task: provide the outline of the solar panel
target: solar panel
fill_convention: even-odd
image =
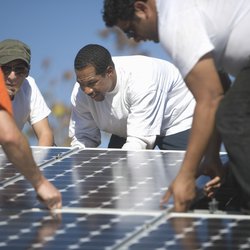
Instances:
[[[250,217],[248,216],[225,215],[201,214],[169,214],[171,215],[164,219],[161,223],[151,227],[151,228],[132,240],[127,244],[123,246],[123,249],[138,250],[142,249],[147,250],[155,249],[159,250],[170,249],[219,249],[250,249],[250,243],[249,239],[250,233]]]
[[[33,148],[32,146],[32,151],[34,158],[38,165],[42,166],[42,165],[55,159],[60,157],[66,153],[74,151],[74,149],[57,147],[59,148],[53,147],[38,147],[34,146]],[[9,162],[4,153],[1,147],[0,148],[0,185],[20,175],[16,170],[13,165]]]
[[[172,201],[163,210],[159,205],[160,200],[171,182],[178,172],[184,155],[184,151],[172,151],[152,150],[130,151],[111,149],[81,149],[48,147],[32,147],[32,151],[36,161],[47,178],[61,191],[63,199],[63,207],[59,213],[52,214],[37,201],[34,190],[30,185],[14,168],[6,159],[3,153],[0,153],[1,168],[0,207],[0,249],[139,249],[187,249],[183,246],[189,246],[193,249],[208,249],[212,247],[225,247],[234,241],[238,241],[232,246],[243,248],[248,246],[250,235],[248,224],[250,217],[234,213],[226,216],[224,212],[219,214],[209,214],[209,210],[198,210],[183,214],[175,214],[170,212]],[[239,241],[232,232],[232,228],[238,230],[246,230]],[[207,180],[202,178],[197,183],[197,187]],[[226,155],[222,154],[222,160],[227,161]],[[215,238],[219,234],[221,238]]]

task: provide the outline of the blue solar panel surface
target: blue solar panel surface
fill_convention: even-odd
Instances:
[[[234,249],[248,249],[250,236],[249,223],[250,216],[242,215],[209,214],[207,210],[196,212],[192,211],[185,214],[175,214],[170,212],[172,201],[167,205],[167,209],[160,208],[159,204],[160,200],[178,171],[184,155],[182,151],[172,151],[150,150],[134,151],[99,149],[50,148],[34,147],[32,149],[36,161],[46,176],[62,193],[63,201],[63,208],[55,214],[48,211],[37,201],[35,193],[30,185],[15,169],[8,161],[2,152],[0,152],[1,167],[0,198],[0,249],[139,249],[216,249],[227,248],[231,243]],[[222,160],[226,162],[226,156],[222,154]],[[204,182],[201,178],[200,185]]]

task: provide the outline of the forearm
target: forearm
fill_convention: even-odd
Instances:
[[[38,140],[38,146],[54,146],[54,138],[52,129],[49,124],[48,117],[45,117],[45,118],[33,124],[32,126],[34,133],[35,133]]]
[[[43,179],[43,176],[40,171],[35,162],[30,148],[27,140],[18,129],[15,124],[12,118],[8,114],[4,114],[5,124],[1,128],[3,133],[5,133],[5,137],[1,139],[3,149],[6,154],[8,158],[15,166],[20,173],[24,175],[27,180],[30,181],[33,187],[36,188],[40,185]]]
[[[193,117],[193,122],[190,136],[189,141],[184,160],[182,166],[181,171],[186,170],[186,173],[189,172],[194,176],[196,173],[202,158],[205,154],[211,139],[214,132],[215,124],[215,114],[220,102],[223,97],[224,91],[221,84],[217,71],[214,64],[212,54],[209,53],[202,58],[200,60],[195,66],[185,79],[187,85],[193,94],[196,101],[196,105]]]
[[[101,142],[101,133],[92,116],[91,113],[87,112],[82,112],[81,114],[81,110],[78,110],[73,104],[72,106],[72,111],[69,126],[69,137],[71,140],[71,146],[74,147],[78,147],[83,148],[87,147],[94,148],[99,146]]]
[[[197,173],[198,168],[203,156],[207,153],[211,154],[215,154],[215,152],[218,148],[218,143],[217,138],[215,141],[215,133],[214,129],[215,125],[215,114],[220,101],[221,97],[219,97],[209,103],[205,102],[201,103],[197,103],[194,114],[193,123],[190,136],[188,145],[184,159],[181,171],[189,172],[189,174],[194,175]],[[211,147],[216,144],[216,149]],[[208,144],[211,143],[211,145]]]
[[[34,161],[32,154],[26,141],[23,136],[23,138],[20,138],[19,143],[18,145],[14,143],[9,143],[4,145],[4,150],[9,160],[14,164],[17,169],[32,185],[35,189],[41,184],[43,180],[43,176]]]
[[[203,159],[203,163],[207,164],[214,163],[214,162],[219,160],[220,149],[221,145],[221,139],[216,129],[214,128],[211,138],[208,145],[207,149],[205,153],[205,158]]]
[[[54,138],[52,132],[50,133],[51,132],[46,133],[46,132],[42,134],[38,139],[38,146],[53,146],[55,145]]]

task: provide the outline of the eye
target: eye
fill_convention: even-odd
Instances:
[[[25,66],[24,65],[16,66],[2,65],[1,67],[4,74],[7,76],[13,71],[16,73],[14,74],[21,75],[27,74],[28,70],[29,69]]]
[[[27,67],[23,66],[17,66],[13,68],[15,69],[14,70],[16,74],[26,74],[27,72]]]
[[[86,85],[86,87],[90,87],[90,88],[95,86],[98,81],[90,81],[92,82],[88,82]]]
[[[11,73],[12,67],[11,66],[3,65],[1,67],[3,72],[5,75],[9,75]]]
[[[81,89],[84,91],[85,88],[94,88],[96,84],[98,81],[93,81],[85,83],[85,84],[79,81],[78,82],[79,84]]]

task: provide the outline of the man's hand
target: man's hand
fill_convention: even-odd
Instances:
[[[217,176],[213,178],[213,179],[206,183],[203,190],[205,195],[208,197],[213,197],[214,195],[216,190],[221,187],[221,182],[222,184],[221,177]]]
[[[205,175],[210,177],[212,179],[206,183],[203,190],[205,195],[208,197],[212,197],[215,193],[217,189],[221,187],[222,184],[225,180],[226,174],[228,170],[228,168],[227,164],[223,165],[220,159],[218,157],[215,161],[211,162],[206,161],[202,162],[199,169],[199,174],[197,175]]]
[[[174,200],[174,211],[177,212],[186,212],[191,204],[196,195],[196,188],[195,177],[189,174],[183,173],[185,172],[180,172],[172,183],[171,185],[165,194],[161,202],[161,205],[169,201],[170,197],[173,196]]]
[[[60,192],[55,188],[53,184],[50,183],[47,179],[43,177],[42,181],[40,183],[35,189],[37,193],[38,199],[43,203],[50,209],[58,209],[62,207],[62,198]]]

